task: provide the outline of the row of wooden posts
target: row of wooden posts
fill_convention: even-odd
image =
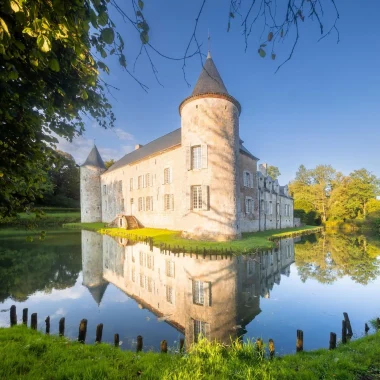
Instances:
[[[349,341],[353,334],[352,328],[348,314],[345,311],[343,314],[344,318],[342,321],[342,343],[345,344]],[[85,343],[87,332],[87,319],[82,319],[79,324],[78,341],[82,343]],[[302,330],[297,330],[296,345],[296,352],[302,352],[304,344],[304,335]],[[12,305],[10,309],[10,323],[11,327],[17,325],[16,305]],[[96,326],[96,334],[95,343],[102,343],[103,324],[101,323]],[[335,349],[337,344],[337,337],[336,333],[332,332],[330,333],[329,348],[330,350]],[[64,336],[65,330],[65,319],[63,316],[59,321],[59,336]],[[268,350],[269,348],[270,358],[273,358],[275,354],[275,345],[273,339],[269,339]],[[138,334],[137,339],[136,351],[142,351],[143,347],[143,337]],[[33,313],[31,316],[31,328],[35,330],[37,329],[37,313]],[[262,339],[259,337],[256,341],[256,347],[259,352],[264,352],[264,347]],[[167,353],[168,349],[167,340],[162,340],[160,344],[160,351],[163,353]],[[27,326],[28,318],[28,308],[24,308],[22,320],[23,324]],[[46,334],[50,334],[50,317],[48,316],[45,320],[46,328],[45,330]],[[114,336],[114,346],[119,348],[119,334],[115,333]],[[180,352],[183,352],[184,344],[184,339],[180,338]],[[369,326],[365,322],[365,333],[367,334],[369,330]],[[380,328],[380,318],[376,319],[377,328]]]

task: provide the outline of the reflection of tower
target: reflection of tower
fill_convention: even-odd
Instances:
[[[102,159],[95,145],[94,146],[86,160],[80,168],[80,188],[81,210],[81,222],[102,222],[101,192],[101,185],[100,176],[106,169]]]
[[[92,296],[97,304],[100,305],[103,296],[108,285],[108,282],[103,279],[103,236],[94,232],[82,230],[82,262],[83,282],[82,284],[88,288]]]

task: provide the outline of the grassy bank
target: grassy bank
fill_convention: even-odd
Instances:
[[[272,241],[279,238],[291,237],[321,231],[321,227],[308,226],[278,230],[271,230],[262,232],[248,233],[243,234],[242,239],[225,242],[200,241],[187,239],[181,237],[181,232],[162,229],[144,228],[132,230],[128,230],[121,228],[104,228],[104,226],[99,226],[103,223],[73,223],[64,225],[65,228],[76,228],[87,229],[111,236],[125,238],[133,240],[142,240],[146,238],[152,238],[154,246],[160,247],[162,245],[170,246],[171,249],[179,247],[187,251],[201,250],[205,249],[213,252],[227,250],[235,253],[250,252],[260,249],[271,249],[276,244]]]
[[[23,378],[72,379],[131,379],[136,378],[159,379],[331,379],[377,379],[380,375],[380,332],[357,340],[345,345],[341,345],[334,351],[320,350],[285,356],[269,360],[259,355],[253,343],[235,344],[228,348],[216,343],[211,343],[203,340],[192,348],[185,356],[177,353],[165,354],[149,352],[136,353],[117,349],[107,344],[85,345],[54,336],[47,336],[22,326],[17,326],[12,328],[0,329],[0,378],[7,379]]]
[[[60,226],[66,223],[73,223],[80,222],[80,211],[76,211],[75,209],[48,209],[43,211],[41,215],[38,215],[34,213],[20,213],[15,217],[10,217],[0,218],[0,226],[13,227],[45,227]]]

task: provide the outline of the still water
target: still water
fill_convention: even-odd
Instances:
[[[248,256],[211,256],[165,253],[142,243],[132,244],[124,239],[116,239],[87,231],[50,231],[44,241],[36,239],[32,242],[27,241],[24,234],[13,230],[2,231],[0,237],[0,326],[9,326],[9,307],[16,304],[19,321],[24,307],[38,314],[38,329],[44,330],[44,319],[49,315],[51,319],[51,333],[58,334],[58,322],[61,317],[66,317],[65,336],[77,338],[79,321],[83,318],[88,319],[87,343],[95,341],[95,330],[98,323],[104,323],[103,341],[112,342],[114,333],[119,333],[123,349],[135,349],[137,334],[144,337],[144,349],[158,350],[161,339],[166,339],[170,347],[177,347],[180,338],[185,336],[186,345],[196,340],[200,331],[209,338],[228,343],[231,337],[274,339],[279,354],[295,352],[296,329],[304,330],[304,350],[328,347],[329,333],[335,332],[340,336],[342,312],[348,312],[355,336],[363,335],[365,322],[380,315],[380,241],[356,235],[330,234],[311,235],[301,238],[281,240],[275,249]]]

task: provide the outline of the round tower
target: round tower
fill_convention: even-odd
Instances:
[[[238,220],[238,211],[239,194],[238,190],[239,174],[239,150],[240,146],[239,131],[239,118],[241,107],[238,101],[229,94],[209,53],[191,96],[187,98],[180,104],[179,109],[181,117],[181,140],[182,146],[186,151],[187,180],[185,181],[189,212],[186,216],[183,229],[188,236],[201,237],[218,240],[226,240],[236,238],[241,236]],[[198,208],[196,203],[198,187],[200,186],[203,205],[202,209]],[[200,147],[201,163],[199,165],[199,151],[196,147]]]
[[[102,222],[101,191],[101,185],[100,176],[106,169],[103,161],[95,145],[94,146],[86,160],[80,168],[80,190],[81,212],[81,223]]]

